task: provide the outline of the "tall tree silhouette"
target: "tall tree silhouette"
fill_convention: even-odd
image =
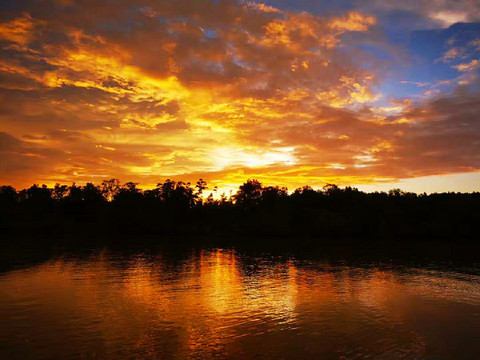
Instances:
[[[260,202],[262,196],[263,190],[262,184],[258,180],[252,179],[253,180],[248,179],[244,184],[240,186],[238,192],[234,196],[236,204],[244,208],[250,208],[256,205]]]

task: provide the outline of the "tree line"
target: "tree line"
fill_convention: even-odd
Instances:
[[[480,218],[480,193],[450,193],[417,194],[396,189],[385,192],[366,193],[352,187],[341,188],[333,184],[327,184],[321,189],[316,190],[309,186],[299,188],[290,193],[287,188],[276,186],[263,186],[258,180],[247,180],[234,195],[216,198],[209,192],[207,183],[201,179],[194,184],[169,179],[152,189],[142,191],[135,182],[122,183],[117,179],[104,180],[99,186],[89,182],[85,186],[56,184],[53,188],[37,185],[18,191],[10,186],[0,186],[0,231],[14,235],[23,232],[54,234],[92,231],[123,234],[198,235],[243,235],[307,238],[322,238],[415,239],[422,238],[475,239],[479,236],[478,225]]]

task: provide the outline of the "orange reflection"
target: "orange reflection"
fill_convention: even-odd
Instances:
[[[244,338],[252,339],[271,334],[294,333],[298,329],[311,336],[325,330],[325,337],[343,334],[342,339],[363,337],[365,329],[380,327],[387,337],[394,336],[402,340],[407,354],[418,357],[425,353],[425,342],[422,336],[404,328],[410,319],[423,315],[422,309],[433,305],[421,299],[435,299],[441,305],[455,300],[478,305],[478,284],[458,276],[447,276],[434,271],[412,270],[407,274],[376,269],[333,267],[322,264],[304,264],[300,267],[296,261],[272,261],[261,258],[245,261],[233,250],[218,250],[195,253],[186,259],[171,263],[168,258],[139,256],[132,258],[112,258],[106,251],[86,260],[59,259],[24,271],[14,271],[2,276],[0,283],[0,313],[6,309],[13,314],[5,317],[13,331],[25,321],[42,321],[42,333],[62,329],[61,339],[66,352],[73,349],[85,355],[85,342],[89,343],[97,356],[106,356],[118,350],[130,356],[146,356],[171,348],[181,358],[210,358],[216,355],[243,351],[240,347]],[[379,351],[389,351],[389,341],[363,345],[377,347]],[[9,304],[18,304],[16,309],[8,308]],[[447,316],[441,310],[436,318]],[[337,337],[328,341],[339,341]]]

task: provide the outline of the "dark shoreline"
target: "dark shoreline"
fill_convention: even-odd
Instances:
[[[60,234],[46,237],[36,234],[10,235],[3,238],[0,247],[0,273],[7,271],[29,267],[63,255],[88,256],[95,252],[104,251],[133,255],[141,253],[158,253],[181,254],[208,249],[232,249],[241,254],[261,254],[285,259],[289,258],[325,261],[334,264],[353,265],[357,266],[379,264],[385,267],[408,264],[423,268],[448,267],[455,269],[480,269],[480,262],[478,256],[480,249],[480,242],[462,239],[453,240],[449,239],[388,239],[332,238],[326,239],[265,236],[229,236],[178,236],[126,235],[112,234],[106,235],[83,232]]]
[[[134,183],[121,184],[113,178],[98,185],[73,186],[57,185],[53,188],[35,185],[20,192],[9,186],[0,186],[0,248],[96,248],[104,246],[118,248],[170,246],[188,247],[202,246],[266,248],[270,251],[287,252],[292,250],[317,252],[319,248],[342,248],[343,253],[375,253],[379,248],[384,253],[398,252],[407,255],[417,249],[423,253],[442,251],[448,253],[464,252],[467,258],[480,243],[480,193],[413,194],[396,189],[387,192],[365,193],[350,187],[340,188],[335,185],[328,185],[319,191],[306,186],[288,194],[288,189],[270,186],[265,187],[256,180],[249,180],[241,186],[235,195],[217,200],[202,195],[207,185],[201,179],[194,188],[188,183],[168,180],[153,190],[139,190]]]

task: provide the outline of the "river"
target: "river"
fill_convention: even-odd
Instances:
[[[107,250],[95,250],[81,256],[70,253],[53,256],[44,262],[0,272],[0,358],[5,359],[61,359],[84,358],[117,359],[357,359],[480,359],[480,279],[478,267],[454,268],[446,266],[421,266],[382,262],[349,263],[341,260],[329,261],[303,256],[273,254],[266,251],[253,254],[232,249],[206,248],[180,252],[119,252]]]

